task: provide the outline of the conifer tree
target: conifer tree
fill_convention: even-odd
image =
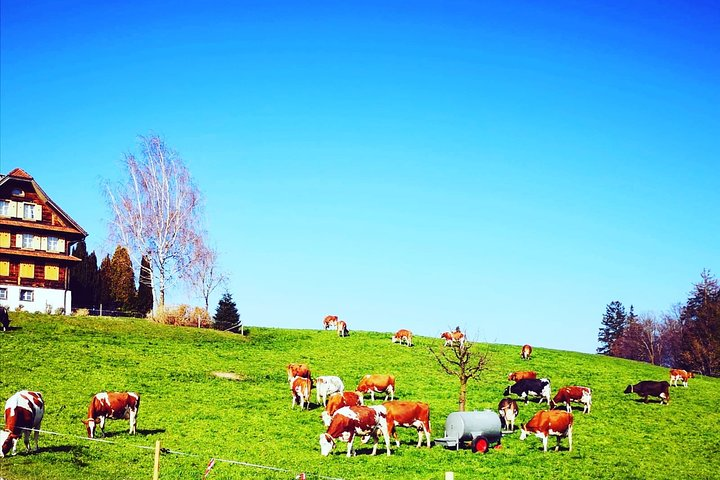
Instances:
[[[113,310],[115,307],[112,298],[112,265],[110,256],[106,255],[100,263],[99,274],[99,303],[104,311]]]
[[[696,284],[681,313],[680,319],[685,335],[680,349],[679,360],[684,368],[700,371],[705,375],[716,376],[720,375],[720,285],[708,270],[704,270],[701,275],[702,281]]]
[[[115,308],[127,312],[133,311],[136,302],[136,293],[134,273],[130,256],[127,249],[121,246],[117,246],[115,251],[111,260],[111,273],[110,296]]]
[[[224,293],[217,306],[214,318],[214,328],[220,330],[229,330],[237,333],[241,325],[240,322],[240,316],[230,293]]]
[[[622,334],[626,325],[627,317],[625,310],[621,302],[617,301],[612,301],[606,308],[606,312],[602,320],[602,326],[599,331],[598,340],[602,346],[597,348],[597,353],[608,355],[613,355],[612,350],[613,344]]]
[[[72,293],[72,303],[74,308],[91,308],[96,304],[97,290],[97,261],[94,252],[90,255],[87,254],[86,244],[84,240],[77,243],[73,251],[72,255],[81,261],[75,263],[70,269],[69,288]]]
[[[141,264],[139,275],[139,281],[137,293],[137,300],[136,309],[139,313],[146,314],[152,310],[153,306],[152,277],[152,273],[150,261],[147,255],[142,255]]]

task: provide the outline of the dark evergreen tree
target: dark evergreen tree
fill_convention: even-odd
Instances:
[[[224,293],[217,306],[215,314],[213,328],[220,330],[229,330],[237,333],[240,328],[240,316],[230,293]]]
[[[598,340],[601,345],[597,350],[598,354],[613,355],[612,350],[613,344],[622,334],[626,325],[627,316],[624,308],[620,301],[612,301],[606,308],[606,312],[602,320],[602,326],[599,331]]]
[[[676,365],[676,367],[699,371],[706,375],[715,376],[720,375],[720,286],[716,278],[711,275],[709,271],[705,270],[702,273],[702,281],[696,285],[680,315],[680,321],[684,336],[679,356],[682,365]]]
[[[72,292],[72,303],[74,308],[92,308],[97,304],[98,288],[98,272],[97,261],[94,251],[88,256],[85,241],[80,241],[76,245],[72,255],[81,260],[70,268],[69,288]]]
[[[127,249],[121,246],[117,246],[115,251],[111,260],[111,269],[110,298],[116,309],[126,312],[133,312],[136,302],[136,292],[134,274],[132,263]]]
[[[153,310],[152,272],[149,257],[144,255],[141,261],[141,265],[139,275],[139,281],[137,293],[137,297],[136,310],[144,315]]]
[[[112,264],[110,256],[106,255],[100,263],[99,274],[99,303],[104,311],[114,310],[115,306],[112,300]]]

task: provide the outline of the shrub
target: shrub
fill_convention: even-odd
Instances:
[[[76,316],[89,316],[89,309],[85,308],[79,308],[75,310],[73,314]]]
[[[158,323],[169,325],[208,328],[210,327],[211,321],[209,314],[203,309],[199,307],[191,307],[185,304],[174,307],[167,307],[157,312],[152,319]]]

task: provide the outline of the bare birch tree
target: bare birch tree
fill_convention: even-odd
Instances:
[[[151,278],[156,308],[164,309],[166,290],[190,262],[202,217],[201,195],[181,157],[167,146],[163,139],[156,135],[140,136],[141,155],[125,154],[123,164],[127,172],[127,180],[116,185],[108,185],[106,189],[113,217],[110,223],[110,234],[113,240],[126,247],[131,253],[134,263],[139,264],[143,255],[147,255],[151,265]]]
[[[218,287],[226,284],[227,278],[225,274],[219,269],[218,262],[218,255],[215,249],[207,246],[202,236],[198,236],[195,240],[192,257],[188,266],[185,270],[183,276],[187,284],[196,295],[203,299],[206,312],[209,314],[209,297]],[[198,328],[200,328],[200,320],[198,320]]]
[[[485,369],[489,360],[489,351],[481,352],[477,348],[473,349],[474,344],[468,340],[463,343],[455,343],[451,346],[443,346],[435,350],[430,346],[429,349],[439,364],[446,373],[458,377],[460,382],[459,403],[459,411],[465,411],[467,394],[467,384],[470,379],[479,379],[481,374]]]

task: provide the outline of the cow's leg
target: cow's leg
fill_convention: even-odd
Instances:
[[[12,451],[11,455],[14,456],[17,454],[17,446],[18,438],[13,438],[12,441]]]
[[[390,447],[390,443],[388,427],[386,419],[382,418],[381,419],[379,427],[379,430],[383,436],[384,440],[385,440],[387,456],[391,455]],[[376,439],[376,446],[377,444],[377,437]]]
[[[374,389],[371,389],[370,392],[371,397],[371,401],[374,401]]]
[[[386,390],[386,402],[387,400],[388,393],[389,393],[391,402],[393,399],[394,401],[394,389],[391,384]]]
[[[129,413],[130,432],[129,430],[129,432],[131,435],[136,433],[137,409],[131,409]]]
[[[353,442],[354,440],[354,433],[351,433],[349,438],[348,440],[347,457],[350,457],[355,455]]]
[[[106,417],[104,416],[102,416],[98,418],[100,419],[99,424],[103,438],[105,436],[104,429]]]
[[[34,451],[38,452],[39,448],[38,442],[39,438],[39,426],[36,426],[35,428],[33,437],[35,445]]]
[[[26,429],[27,430],[23,430],[23,440],[26,450],[27,453],[30,453],[30,439],[31,431]]]
[[[544,435],[542,438],[543,448],[544,452],[547,452],[548,436],[549,435]]]

